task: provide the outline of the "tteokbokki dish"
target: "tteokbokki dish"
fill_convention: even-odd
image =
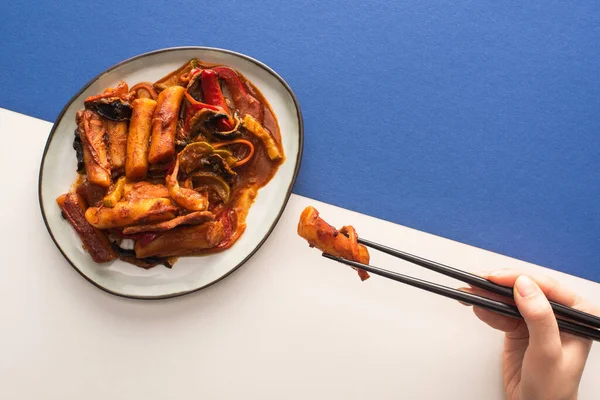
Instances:
[[[178,256],[197,255],[226,250],[244,233],[246,217],[258,190],[269,182],[285,158],[276,115],[259,90],[238,71],[223,65],[210,65],[194,59],[154,83],[142,82],[130,86],[124,81],[100,94],[85,99],[85,108],[77,113],[73,145],[77,163],[77,178],[68,192],[56,199],[63,215],[73,227],[81,239],[84,247],[95,262],[104,263],[118,258],[146,269],[161,264],[170,268]]]

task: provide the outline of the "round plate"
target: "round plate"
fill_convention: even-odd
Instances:
[[[159,50],[143,54],[122,62],[110,68],[85,85],[64,108],[57,119],[47,141],[41,164],[39,178],[39,200],[44,221],[53,240],[66,259],[79,273],[96,286],[112,294],[136,299],[155,299],[179,296],[201,289],[222,279],[237,269],[256,252],[275,227],[288,201],[301,161],[303,141],[303,122],[298,101],[287,83],[275,72],[263,63],[242,54],[220,49],[200,47],[184,47]],[[273,179],[264,187],[260,189],[248,215],[246,231],[231,248],[221,253],[197,257],[181,257],[171,270],[161,266],[145,270],[119,260],[105,264],[96,264],[82,247],[82,242],[67,221],[63,219],[55,200],[60,195],[66,192],[76,177],[76,159],[72,144],[76,112],[84,107],[83,101],[88,96],[102,92],[106,87],[115,87],[121,79],[131,84],[143,81],[155,81],[176,69],[194,57],[209,63],[225,64],[238,70],[258,87],[270,104],[278,119],[286,160],[279,168]]]

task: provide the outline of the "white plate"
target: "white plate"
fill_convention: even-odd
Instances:
[[[141,299],[153,299],[173,297],[189,293],[203,288],[224,278],[238,268],[256,252],[272,231],[284,210],[297,175],[302,155],[303,135],[303,122],[298,101],[287,83],[274,71],[262,63],[247,56],[227,50],[201,47],[183,47],[159,50],[137,56],[113,66],[85,85],[64,108],[55,123],[48,139],[41,163],[39,179],[39,197],[42,214],[51,237],[68,262],[84,277],[99,288],[116,295]],[[84,107],[83,100],[88,96],[102,92],[107,87],[114,87],[121,79],[131,84],[143,81],[156,81],[195,57],[206,62],[224,64],[238,70],[258,87],[270,104],[278,119],[286,159],[270,182],[260,190],[247,218],[247,229],[238,241],[229,249],[221,253],[198,257],[181,257],[171,270],[161,266],[145,270],[119,260],[105,264],[96,264],[82,247],[81,241],[67,221],[63,219],[55,200],[60,195],[66,192],[76,177],[76,159],[72,144],[76,112]]]

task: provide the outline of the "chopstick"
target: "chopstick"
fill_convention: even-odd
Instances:
[[[522,318],[522,317],[516,306],[452,288],[394,272],[332,255],[323,252],[323,257],[378,275],[449,298],[496,312],[503,315],[515,318]],[[600,331],[590,327],[566,320],[557,319],[558,325],[560,330],[589,339],[600,342]]]
[[[358,237],[358,242],[364,245],[375,249],[385,253],[450,277],[472,285],[506,297],[513,298],[513,288],[500,285],[474,274],[464,271],[414,255],[383,245],[364,239]],[[550,302],[555,314],[595,328],[600,328],[600,317],[551,301]]]

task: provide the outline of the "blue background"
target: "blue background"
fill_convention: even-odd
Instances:
[[[600,246],[600,2],[456,0],[314,1],[243,1],[207,2],[197,1],[93,2],[69,1],[4,2],[0,7],[3,22],[0,26],[0,107],[53,121],[66,101],[87,81],[111,65],[142,52],[171,46],[198,45],[227,48],[253,56],[277,70],[295,91],[303,108],[306,129],[305,158],[294,192],[391,221],[591,279],[600,282],[600,263],[596,255]]]

